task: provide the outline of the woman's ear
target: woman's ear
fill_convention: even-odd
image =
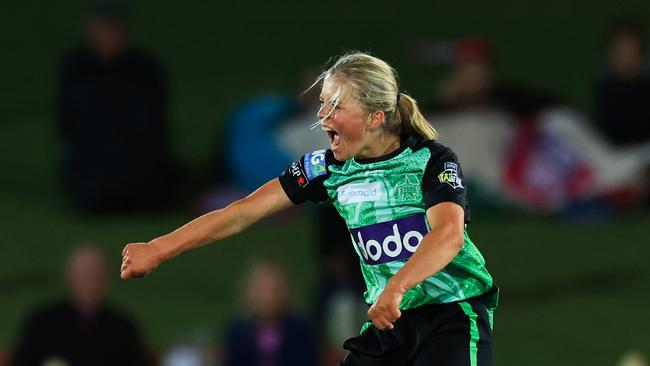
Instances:
[[[381,125],[385,120],[385,115],[384,111],[379,110],[379,111],[372,112],[369,117],[369,121],[367,125],[368,128],[375,129],[380,127]]]

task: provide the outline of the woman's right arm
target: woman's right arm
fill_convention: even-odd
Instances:
[[[261,219],[293,205],[281,185],[278,178],[268,182],[250,195],[233,203],[225,208],[211,212],[199,217],[170,233],[155,239],[147,243],[132,243],[125,246],[122,253],[123,258],[121,270],[121,279],[127,279],[141,277],[155,269],[161,262],[174,257],[184,252],[225,238],[242,231],[249,226]]]

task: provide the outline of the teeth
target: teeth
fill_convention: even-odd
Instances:
[[[323,126],[321,126],[321,129],[324,131],[331,132],[334,131],[330,128]]]

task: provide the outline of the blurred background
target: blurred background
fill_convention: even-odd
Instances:
[[[47,2],[26,1],[5,3],[1,13],[0,128],[0,365],[334,365],[341,356],[343,340],[358,333],[367,309],[360,303],[363,285],[345,226],[331,209],[306,205],[266,220],[243,234],[183,255],[161,266],[145,280],[120,282],[118,272],[124,243],[151,240],[203,213],[224,206],[280,173],[304,152],[328,146],[323,132],[308,130],[315,117],[318,91],[302,94],[331,57],[353,49],[371,52],[398,69],[402,89],[414,97],[440,134],[440,140],[456,150],[463,165],[474,217],[468,229],[503,292],[495,320],[495,365],[647,365],[650,354],[650,244],[646,236],[650,228],[650,81],[647,38],[650,25],[650,3],[641,1],[594,3],[588,0],[396,3],[368,2],[168,2],[112,0]]]

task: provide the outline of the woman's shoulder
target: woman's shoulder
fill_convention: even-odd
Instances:
[[[432,158],[437,157],[437,158],[456,157],[456,155],[452,148],[442,143],[437,140],[421,138],[415,142],[413,150],[417,151],[421,149],[429,149]]]

